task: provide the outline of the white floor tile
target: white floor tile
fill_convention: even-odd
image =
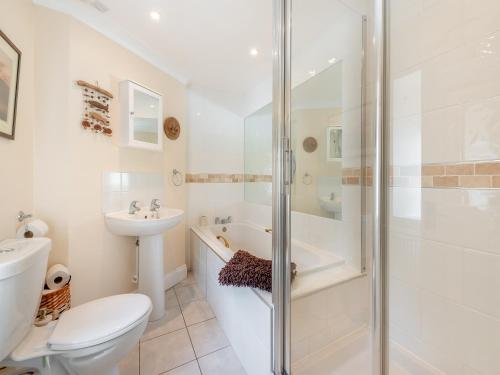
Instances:
[[[190,271],[187,275],[187,278],[183,280],[176,285],[178,287],[180,287],[192,285],[196,283],[196,281],[192,273]]]
[[[182,329],[174,332],[151,339],[140,344],[140,373],[146,375],[156,375],[178,367],[195,359],[195,355],[186,329]]]
[[[205,298],[204,297],[202,292],[195,284],[187,286],[181,287],[179,286],[175,287],[175,291],[178,298],[179,304],[184,305],[192,301]]]
[[[197,361],[196,360],[189,363],[169,371],[161,375],[201,375]]]
[[[179,306],[179,303],[173,287],[165,292],[165,308],[167,309],[171,307],[174,307]]]
[[[137,344],[131,352],[124,358],[120,361],[119,366],[120,375],[139,375],[139,344]],[[1,375],[1,370],[0,373]]]
[[[211,319],[211,320],[188,327],[189,334],[196,354],[198,358],[225,347],[229,345],[229,343],[224,333],[218,323],[216,319]]]
[[[246,374],[234,352],[230,346],[226,348],[218,351],[198,359],[200,366],[203,375],[218,375],[222,374],[227,375],[244,375]]]
[[[185,328],[185,325],[182,313],[180,307],[171,307],[173,308],[166,309],[164,318],[160,320],[154,322],[150,322],[147,327],[146,330],[141,339],[141,341],[145,341],[180,329]]]
[[[182,313],[184,317],[185,321],[188,326],[208,320],[214,318],[214,314],[210,306],[206,300],[196,300],[188,303],[184,305],[181,305]]]

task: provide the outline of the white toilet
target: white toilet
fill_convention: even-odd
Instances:
[[[147,325],[152,306],[150,299],[143,294],[124,294],[98,299],[73,308],[62,314],[59,320],[42,327],[34,327],[33,323],[40,299],[51,245],[50,239],[43,238],[8,240],[0,242],[0,366],[8,366],[36,368],[43,375],[119,375],[117,364],[138,342]]]

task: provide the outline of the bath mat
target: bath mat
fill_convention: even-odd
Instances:
[[[220,285],[243,287],[249,287],[258,288],[270,292],[272,291],[272,262],[273,261],[257,257],[244,250],[238,250],[231,259],[221,270],[219,274],[219,281]],[[296,275],[296,264],[292,262],[292,274],[291,276],[292,282]]]

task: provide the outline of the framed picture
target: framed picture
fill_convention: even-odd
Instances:
[[[14,139],[15,133],[16,110],[20,67],[21,53],[18,48],[14,45],[4,33],[0,31],[0,136],[10,139]]]
[[[327,144],[327,161],[337,161],[342,159],[342,127],[336,126],[334,127],[327,127],[327,132],[326,136]]]

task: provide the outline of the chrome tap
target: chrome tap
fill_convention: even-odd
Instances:
[[[232,218],[233,217],[229,216],[226,218],[220,219],[220,224],[228,224],[232,222]],[[216,225],[217,223],[217,219],[219,218],[216,218]]]
[[[130,215],[134,215],[136,213],[141,210],[137,205],[139,202],[135,200],[131,202],[129,208],[129,213]]]
[[[159,216],[159,211],[161,207],[160,200],[158,199],[153,199],[151,202],[150,207],[150,211],[153,212],[155,217],[158,218]]]

